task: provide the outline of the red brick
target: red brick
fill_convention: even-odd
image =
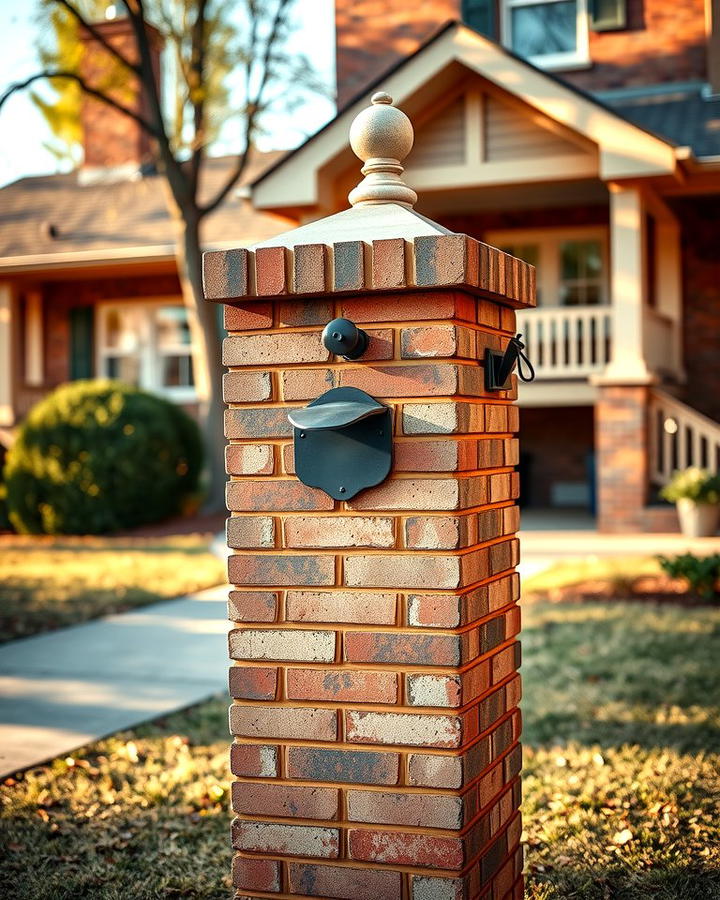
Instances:
[[[292,327],[318,325],[324,325],[333,318],[333,304],[331,300],[312,299],[308,300],[294,298],[288,301],[277,303],[278,315],[278,323],[280,327]]]
[[[262,744],[241,744],[233,743],[231,747],[230,760],[231,770],[234,775],[245,777],[261,777],[266,778],[277,777],[279,773],[278,747],[272,745]]]
[[[365,900],[369,897],[374,897],[380,900],[402,897],[401,872],[382,871],[344,866],[314,865],[303,863],[289,863],[290,893],[319,897],[330,897],[343,900]]]
[[[287,763],[288,777],[300,780],[362,784],[392,785],[397,784],[399,777],[399,757],[398,753],[361,750],[346,750],[312,747],[289,747],[287,751]]]
[[[277,684],[277,668],[255,667],[238,667],[230,667],[229,674],[229,689],[231,697],[241,699],[266,700],[274,700],[276,696]]]
[[[451,510],[459,508],[461,501],[459,480],[452,478],[403,479],[387,481],[377,487],[364,491],[348,503],[348,507],[355,510],[393,510],[397,509],[416,510]]]
[[[476,468],[476,454],[474,442],[454,439],[436,440],[415,439],[397,440],[394,447],[394,467],[396,471],[409,472],[447,472],[472,470]]]
[[[272,474],[274,470],[274,458],[272,445],[266,444],[230,444],[225,447],[226,470],[228,474],[237,475],[261,475]]]
[[[335,671],[328,669],[289,669],[287,673],[287,697],[292,700],[312,700],[336,702],[395,703],[397,699],[397,674],[390,672]]]
[[[341,315],[357,323],[378,322],[408,322],[431,319],[451,319],[456,317],[470,321],[474,320],[474,301],[470,296],[458,291],[424,291],[386,295],[382,294],[343,299]]]
[[[248,591],[230,590],[228,604],[228,618],[233,621],[240,622],[273,622],[277,615],[278,596],[276,592],[268,591]]]
[[[289,740],[297,739],[304,740],[333,741],[337,738],[337,718],[334,710],[310,708],[288,708],[276,706],[263,706],[235,705],[230,706],[230,723],[231,733],[240,737],[259,738],[265,737]]]
[[[379,398],[438,396],[452,395],[458,392],[459,383],[458,366],[450,364],[441,363],[434,365],[403,365],[344,368],[337,373],[336,380],[340,387],[354,387]]]
[[[253,438],[260,439],[287,437],[291,436],[293,432],[293,427],[288,418],[288,413],[292,412],[291,408],[251,407],[249,408],[233,408],[225,410],[225,436],[231,439]]]
[[[337,591],[314,592],[310,591],[288,591],[286,595],[286,617],[288,621],[305,622],[335,622],[382,625],[395,623],[397,595],[393,593]]]
[[[448,829],[460,829],[464,823],[463,799],[457,796],[396,792],[349,790],[347,794],[348,819],[354,822]]]
[[[202,272],[204,295],[207,300],[218,300],[245,296],[248,292],[248,251],[243,248],[234,248],[229,250],[211,251],[203,253],[202,264]]]
[[[392,547],[395,543],[394,522],[390,517],[335,516],[329,517],[316,517],[296,516],[286,519],[284,525],[284,543],[286,547],[297,548],[314,548],[353,547],[386,548]]]
[[[402,237],[376,240],[372,241],[372,285],[375,290],[391,290],[404,287],[406,283],[405,270],[405,241]]]
[[[339,854],[339,829],[304,825],[280,824],[281,823],[246,821],[236,819],[233,823],[233,847],[248,852],[295,856],[327,858],[336,859]]]
[[[428,325],[403,328],[401,334],[401,355],[403,359],[457,357],[475,359],[475,345],[474,332],[470,329],[452,325]]]
[[[266,479],[258,481],[249,480],[230,482],[227,486],[227,506],[232,511],[262,512],[331,510],[334,505],[333,499],[320,490],[306,486],[296,480],[275,480]]]
[[[339,794],[338,789],[270,783],[255,784],[235,782],[232,786],[232,809],[242,815],[297,818],[320,820],[333,820],[338,818]]]
[[[348,833],[350,854],[353,859],[374,862],[453,870],[462,868],[464,855],[462,842],[459,838],[449,837],[438,837],[422,834],[406,834],[368,829],[364,830],[350,829]]]
[[[250,330],[258,330],[272,328],[273,322],[272,307],[270,303],[256,302],[224,306],[224,327],[228,332]]]
[[[334,558],[330,556],[322,556],[270,555],[266,554],[248,555],[229,556],[228,563],[228,575],[230,583],[247,585],[292,586],[332,585],[335,581],[335,567]]]
[[[288,251],[283,247],[266,247],[257,249],[254,254],[256,271],[256,280],[257,294],[261,296],[272,296],[286,293],[289,287],[288,280]]]
[[[346,632],[344,640],[345,659],[352,662],[396,663],[400,660],[403,665],[459,665],[461,660],[461,637],[457,635],[408,633]]]
[[[235,855],[232,865],[232,873],[233,885],[237,888],[258,891],[277,892],[281,891],[281,866],[279,862],[265,859],[249,859]]]

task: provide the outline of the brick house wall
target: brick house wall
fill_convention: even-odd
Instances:
[[[718,251],[718,197],[692,197],[673,203],[674,210],[680,221],[682,230],[683,266],[683,340],[684,364],[687,380],[684,390],[684,399],[697,410],[720,422],[720,335],[719,322],[720,300],[720,255]]]
[[[568,82],[584,89],[599,90],[627,86],[706,79],[707,64],[705,0],[628,0],[626,28],[614,31],[590,32],[590,56],[593,64],[586,69],[556,73]],[[462,18],[460,0],[336,0],[336,49],[338,102],[339,108],[390,67],[412,53],[448,20]]]

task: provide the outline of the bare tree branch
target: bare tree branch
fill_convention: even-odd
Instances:
[[[67,71],[57,71],[47,70],[35,74],[22,81],[12,84],[0,97],[0,110],[12,95],[28,87],[37,80],[61,78],[76,82],[84,92],[134,120],[153,137],[157,139],[158,135],[152,124],[135,112],[101,91],[92,87],[78,73]]]
[[[205,80],[205,67],[207,47],[205,36],[205,21],[207,5],[207,0],[197,0],[196,18],[193,24],[191,36],[191,52],[189,90],[191,103],[193,108],[193,144],[190,168],[191,189],[196,199],[200,170],[205,150],[205,138],[204,134],[205,120],[206,89]]]
[[[126,68],[138,76],[141,73],[138,65],[134,64],[110,43],[96,27],[86,20],[82,14],[67,0],[54,0],[55,3],[63,8],[75,18],[79,25],[83,28],[97,41],[101,44],[106,51]]]
[[[247,111],[245,123],[245,145],[241,154],[237,158],[236,164],[224,185],[216,194],[214,198],[200,209],[200,214],[204,216],[212,212],[222,203],[241,177],[246,167],[248,159],[257,116],[262,107],[263,96],[271,74],[271,59],[286,12],[292,0],[278,0],[270,31],[266,42],[262,60],[261,77],[260,83],[252,100],[248,94]],[[250,81],[250,74],[246,67],[246,81]],[[251,8],[254,7],[254,0],[251,0]]]

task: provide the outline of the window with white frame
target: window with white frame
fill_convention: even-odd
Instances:
[[[589,43],[588,0],[502,0],[502,33],[503,43],[517,54],[544,68],[564,68],[587,64],[589,60]]]
[[[609,302],[607,255],[607,232],[602,227],[583,227],[570,230],[550,228],[536,231],[514,231],[490,233],[486,237],[487,242],[535,266],[537,278],[537,302],[539,306],[570,306],[603,304]]]
[[[97,325],[97,371],[101,377],[116,378],[179,401],[195,399],[191,337],[187,311],[182,304],[173,299],[149,302],[135,301],[112,301],[99,305]]]

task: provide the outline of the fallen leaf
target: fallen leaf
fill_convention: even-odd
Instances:
[[[633,839],[633,832],[628,828],[623,829],[623,830],[616,832],[612,839],[614,844],[619,845],[623,845]]]

